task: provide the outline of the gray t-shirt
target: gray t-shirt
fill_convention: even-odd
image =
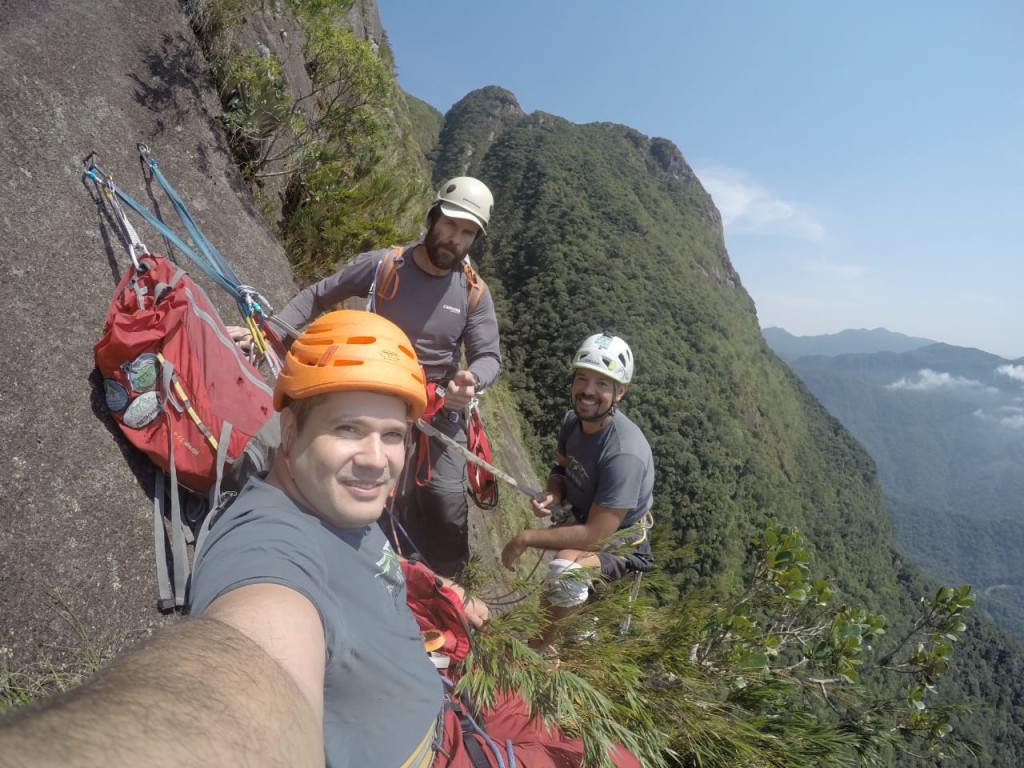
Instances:
[[[559,453],[566,457],[566,498],[579,522],[585,522],[593,504],[612,509],[627,509],[620,530],[640,521],[651,508],[653,502],[654,474],[652,451],[642,431],[619,410],[614,413],[611,423],[595,434],[583,433],[576,413],[570,409],[566,414],[558,434],[557,445]]]
[[[468,279],[460,269],[442,276],[430,275],[417,265],[412,257],[413,242],[396,261],[398,287],[394,298],[388,301],[376,296],[376,312],[394,322],[408,335],[429,378],[438,378],[454,372],[460,364],[460,343],[464,343],[469,370],[479,378],[481,388],[491,385],[499,374],[501,362],[498,327],[492,298],[486,286],[473,312],[469,311]],[[359,255],[333,275],[306,288],[275,315],[298,330],[321,314],[347,298],[368,296],[377,268],[387,249],[381,249]]]
[[[317,518],[278,489],[253,476],[231,506],[214,521],[196,563],[190,593],[191,612],[201,613],[220,595],[247,584],[268,583],[283,585],[304,595],[319,611],[326,642],[326,665],[324,687],[324,734],[326,763],[330,768],[403,765],[412,755],[429,753],[431,733],[442,706],[443,690],[440,678],[425,653],[419,629],[405,602],[405,582],[397,557],[377,525],[353,529],[337,528]]]

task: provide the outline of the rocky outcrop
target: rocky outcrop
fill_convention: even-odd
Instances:
[[[524,114],[514,95],[505,89],[495,86],[489,86],[473,91],[453,105],[445,117],[438,143],[438,159],[435,165],[433,181],[438,185],[450,177],[475,174],[491,145],[507,126],[521,119]]]
[[[386,34],[382,25],[378,8],[375,0],[355,0],[347,15],[347,22],[357,38],[369,41],[376,51],[385,40]]]
[[[89,185],[82,181],[82,158],[95,149],[103,166],[132,197],[173,221],[172,210],[155,185],[147,185],[135,150],[136,142],[146,142],[204,230],[244,280],[261,290],[278,306],[296,290],[287,260],[247,195],[212,121],[220,106],[207,84],[206,66],[181,9],[174,0],[15,0],[0,4],[0,104],[0,155],[6,162],[0,186],[0,304],[4,317],[1,340],[3,377],[0,381],[0,649],[14,667],[90,644],[99,652],[131,641],[160,618],[156,610],[149,493],[152,479],[150,462],[126,444],[103,409],[92,354],[116,280],[126,268],[127,256]],[[237,316],[221,290],[207,287],[228,322]],[[153,250],[166,251],[167,245],[140,224],[140,233]]]

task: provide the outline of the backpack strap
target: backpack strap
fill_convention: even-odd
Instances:
[[[462,743],[473,768],[490,768],[495,764],[501,768],[517,766],[511,739],[507,739],[503,750],[489,735],[477,720],[470,702],[454,693],[454,682],[442,674],[441,678],[445,688],[444,711],[453,713],[458,724]],[[491,760],[488,755],[496,760]]]
[[[388,247],[376,266],[373,279],[368,294],[366,311],[377,312],[377,301],[390,301],[394,299],[399,286],[399,276],[397,270],[405,250],[403,246],[394,245]],[[471,264],[468,255],[462,260],[462,270],[467,280],[467,295],[468,300],[467,317],[476,309],[487,285]]]
[[[160,469],[156,467],[153,501],[153,519],[154,545],[159,595],[158,608],[162,611],[169,611],[174,609],[174,597],[167,560],[167,547],[168,539],[164,521],[165,473]]]
[[[169,462],[171,510],[169,540],[173,570],[173,586],[166,561],[167,532],[164,526],[164,473],[158,470],[154,499],[154,535],[157,564],[160,610],[168,610],[184,607],[191,573],[187,549],[187,544],[194,543],[197,554],[208,529],[205,519],[200,532],[200,540],[194,539],[191,521],[183,515],[175,461],[174,431],[169,428]],[[165,404],[171,404],[190,415],[212,446],[216,448],[216,480],[211,492],[209,508],[218,502],[232,429],[232,425],[226,421],[222,424],[219,441],[215,439],[198,419],[174,374],[174,365],[160,355],[166,418],[171,419]],[[172,394],[173,388],[184,403],[175,403]]]
[[[399,276],[397,272],[398,260],[405,250],[402,246],[394,245],[388,247],[375,268],[374,277],[369,290],[366,310],[372,312],[376,312],[378,298],[382,301],[390,301],[396,295],[399,283]]]
[[[467,255],[463,260],[463,272],[467,279],[468,283],[468,301],[467,318],[477,307],[481,299],[486,286],[483,280],[472,266]]]
[[[185,526],[182,514],[175,459],[174,431],[169,427],[168,432],[169,452],[168,450],[171,499],[171,549],[174,578],[174,607],[180,607],[184,605],[185,590],[188,573],[187,543],[184,530]],[[162,372],[162,380],[165,403],[172,401],[170,396],[174,374],[174,365],[164,359],[161,364]],[[164,417],[170,420],[170,413],[165,409]]]

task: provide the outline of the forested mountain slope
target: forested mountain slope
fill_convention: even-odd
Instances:
[[[542,113],[506,120],[518,110],[486,88],[452,107],[443,133],[487,137],[488,144],[453,143],[446,151],[473,159],[466,168],[494,185],[499,210],[480,262],[498,292],[509,379],[549,456],[554,432],[565,408],[566,362],[577,342],[596,329],[611,328],[631,342],[637,361],[637,375],[622,407],[652,435],[658,465],[657,512],[667,531],[698,548],[695,560],[676,564],[681,585],[719,583],[739,575],[748,540],[764,514],[774,514],[804,528],[829,567],[855,595],[878,605],[894,603],[896,590],[870,574],[892,573],[889,529],[869,456],[805,392],[790,371],[770,354],[760,336],[752,303],[726,254],[717,209],[674,145],[614,124],[574,125],[560,118]],[[870,548],[851,548],[850,539],[873,542]],[[507,126],[495,136],[492,128],[504,120]]]
[[[750,539],[766,514],[802,528],[824,569],[847,595],[889,615],[895,633],[929,585],[895,549],[873,461],[848,431],[822,407],[762,340],[753,306],[725,252],[720,220],[714,204],[673,143],[615,124],[576,125],[547,113],[522,114],[511,93],[492,87],[469,94],[446,115],[434,174],[475,173],[492,185],[498,203],[485,247],[476,255],[498,299],[508,377],[539,443],[542,463],[553,454],[553,435],[566,403],[566,362],[576,342],[597,329],[611,328],[632,342],[638,371],[622,408],[650,434],[657,465],[656,512],[659,536],[692,546],[691,554],[663,563],[681,589],[698,585],[729,591],[742,582]],[[964,646],[951,688],[956,695],[1001,689],[964,728],[985,743],[1001,737],[1011,743],[992,750],[981,764],[1013,765],[1022,754],[1020,683],[1005,674],[1021,660],[1007,638],[982,623]],[[983,658],[1002,658],[1003,670],[992,674]],[[1001,735],[991,734],[991,716],[999,719]]]
[[[1021,431],[1021,369],[1012,362],[978,350],[937,344],[906,353],[798,358],[790,365],[828,409],[867,447],[876,461],[901,550],[922,563],[940,580],[972,582],[979,594],[979,606],[991,612],[1002,626],[1024,639],[1024,518],[1021,513],[1024,496],[1024,435]]]

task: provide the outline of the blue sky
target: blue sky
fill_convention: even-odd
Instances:
[[[640,0],[630,3],[595,0],[377,0],[404,89],[444,112],[472,89],[493,84],[512,90],[524,110],[549,112],[576,122],[613,121],[675,141],[722,211],[729,254],[755,304],[762,326],[780,326],[799,336],[875,327],[981,349],[1014,359],[1024,356],[1024,8],[1022,0],[902,0],[894,1],[760,0]]]

